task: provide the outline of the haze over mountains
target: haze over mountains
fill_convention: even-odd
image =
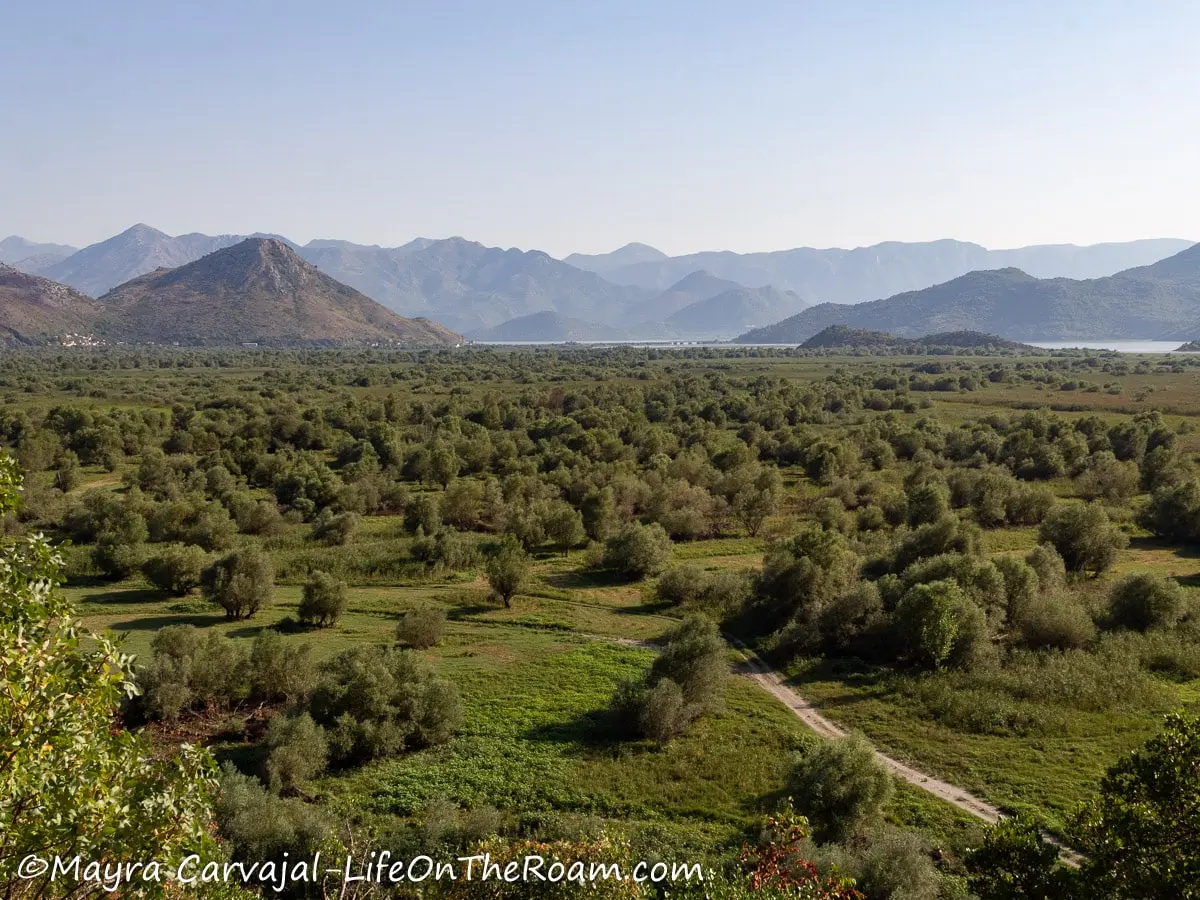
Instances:
[[[830,303],[860,303],[940,286],[948,294],[985,297],[1036,277],[1101,279],[1121,270],[1145,266],[1190,246],[1189,241],[1166,239],[1089,246],[1051,245],[992,251],[975,244],[949,240],[912,244],[893,242],[852,250],[802,248],[768,253],[740,254],[722,251],[671,257],[645,244],[631,244],[604,255],[574,254],[561,261],[539,251],[493,248],[458,237],[437,240],[421,238],[395,249],[322,239],[299,246],[275,235],[252,235],[273,238],[331,277],[404,317],[424,316],[476,340],[722,340],[816,310],[798,326],[810,335],[845,318],[840,306],[830,310]],[[246,240],[238,235],[169,234],[138,224],[116,236],[76,251],[67,245],[37,244],[15,236],[0,242],[0,257],[21,270],[58,281],[94,298],[161,268],[179,268]],[[1058,330],[1052,335],[1035,327],[1020,331],[980,322],[982,330],[1023,337],[1075,336],[1097,323],[1084,319],[1072,322],[1047,321]],[[1185,304],[1146,318],[1188,329],[1200,315]],[[969,326],[949,315],[945,328],[928,322],[913,326],[937,331]],[[1175,295],[1177,287],[1163,293],[1143,287],[1147,303]],[[874,326],[908,334],[908,321]],[[1018,274],[980,273],[985,269],[1003,270],[1022,268]],[[1130,287],[1123,281],[1110,288],[1119,294]]]
[[[1016,268],[972,272],[935,286],[863,304],[820,304],[775,324],[747,332],[736,339],[744,343],[802,343],[832,325],[886,332],[910,338],[935,332],[974,330],[1019,340],[1061,340],[1111,338],[1163,340],[1189,340],[1200,336],[1200,244],[1153,264],[1132,268],[1109,277],[1081,280],[1064,278],[1038,279]]]

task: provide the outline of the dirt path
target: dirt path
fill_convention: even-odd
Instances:
[[[744,661],[738,672],[758,684],[785,705],[807,726],[822,737],[834,739],[844,736],[846,731],[819,713],[812,704],[787,685],[783,678],[741,642],[729,636],[729,641],[740,653]],[[1006,817],[999,809],[959,787],[921,772],[875,749],[873,753],[881,765],[895,776],[975,817],[994,825]],[[1080,855],[1050,834],[1043,833],[1043,839],[1059,850],[1062,861],[1071,867],[1077,867],[1082,859]]]
[[[733,641],[745,661],[741,673],[758,684],[778,699],[811,729],[823,737],[832,739],[845,736],[846,731],[816,711],[812,704],[789,687],[778,673],[771,669],[751,651],[739,642]],[[1000,810],[961,788],[920,772],[901,762],[876,750],[875,755],[880,764],[897,777],[980,819],[993,824],[1004,818]]]

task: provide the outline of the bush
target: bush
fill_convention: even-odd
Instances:
[[[678,684],[668,678],[663,678],[644,692],[637,714],[638,729],[641,735],[660,744],[664,744],[685,731],[694,717],[689,710],[682,690]]]
[[[876,761],[872,746],[861,735],[851,735],[840,739],[823,743],[803,758],[793,771],[789,780],[789,790],[799,809],[807,813],[817,827],[819,837],[836,840],[843,840],[853,836],[878,819],[892,795],[894,787],[891,775]]]
[[[165,626],[152,639],[150,663],[138,673],[142,711],[150,719],[176,719],[181,712],[202,705],[226,706],[240,699],[245,691],[246,664],[236,645],[215,632],[209,632],[203,639],[192,625]]]
[[[414,559],[434,568],[455,572],[474,567],[479,563],[479,554],[476,542],[470,535],[450,528],[444,528],[435,535],[419,538],[413,543],[410,551]]]
[[[307,712],[295,716],[277,715],[270,722],[265,741],[268,752],[266,769],[271,789],[276,792],[299,792],[307,782],[323,773],[328,761],[328,746],[323,728],[315,723]]]
[[[1051,510],[1039,529],[1039,540],[1051,544],[1062,558],[1067,571],[1098,575],[1112,566],[1119,551],[1128,545],[1128,538],[1113,524],[1101,504],[1061,503]]]
[[[327,727],[331,756],[341,762],[368,760],[397,753],[406,748],[444,742],[456,729],[461,719],[461,708],[457,692],[452,684],[436,679],[415,651],[369,646],[346,651],[329,663],[310,701],[309,708],[315,720]]]
[[[1185,608],[1185,593],[1176,581],[1151,574],[1128,576],[1112,588],[1109,599],[1109,615],[1112,626],[1142,632],[1172,628],[1182,618]]]
[[[649,679],[652,685],[663,679],[669,679],[681,688],[684,700],[698,714],[719,711],[723,704],[724,689],[729,676],[729,668],[726,659],[726,645],[716,625],[704,615],[692,615],[667,633],[665,647],[652,666]]]
[[[360,518],[357,513],[348,511],[334,515],[329,508],[324,508],[313,521],[312,538],[332,546],[342,546],[348,543],[353,536],[359,526]]]
[[[435,604],[427,603],[404,612],[396,625],[396,637],[398,641],[418,650],[425,649],[435,646],[440,642],[444,634],[446,622],[446,614],[444,608]]]
[[[659,523],[644,525],[634,522],[625,525],[605,543],[603,565],[629,579],[639,579],[659,574],[667,567],[673,555],[673,546],[667,533]]]
[[[1066,582],[1066,566],[1058,552],[1051,544],[1041,543],[1025,556],[1025,561],[1036,573],[1038,580],[1039,590],[1045,592],[1055,591],[1065,586]]]
[[[248,663],[250,697],[259,702],[297,702],[307,697],[315,687],[318,677],[318,671],[312,659],[311,648],[308,644],[287,641],[275,630],[262,629],[256,635],[249,654]]]
[[[917,664],[926,668],[939,669],[949,661],[960,631],[963,610],[969,602],[956,582],[947,579],[914,585],[905,592],[892,617],[897,634],[897,646],[901,653]]]
[[[657,596],[664,602],[709,614],[718,619],[741,607],[748,595],[750,584],[745,576],[728,572],[707,572],[694,565],[686,564],[668,570],[660,576],[656,588]]]
[[[166,546],[142,564],[141,571],[146,580],[161,591],[173,596],[184,596],[200,586],[201,575],[207,559],[205,552],[199,546],[174,543]]]
[[[317,851],[331,851],[333,828],[332,823],[320,808],[297,800],[280,798],[266,791],[255,778],[241,774],[228,763],[222,772],[219,795],[215,807],[216,822],[233,860],[247,863],[285,859],[285,854],[293,859],[311,859]]]
[[[344,611],[347,600],[347,584],[326,573],[318,571],[313,573],[303,587],[301,600],[298,607],[297,614],[300,621],[305,624],[326,627],[336,624]]]
[[[269,557],[256,547],[250,547],[233,551],[210,565],[202,572],[201,587],[206,598],[224,609],[229,620],[236,620],[249,618],[262,607],[271,603],[274,586],[274,571]]]
[[[1070,594],[1062,591],[1043,595],[1034,601],[1022,607],[1015,616],[1014,622],[1020,644],[1031,649],[1050,649],[1065,650],[1085,647],[1095,639],[1095,628],[1091,617],[1081,603]]]
[[[146,556],[146,546],[140,543],[126,543],[116,536],[104,535],[97,542],[92,551],[92,562],[101,573],[111,578],[122,579],[130,576],[140,568]]]
[[[425,493],[414,496],[406,505],[404,512],[404,528],[410,533],[416,533],[420,531],[426,535],[433,535],[441,529],[442,523],[439,502],[434,494]]]

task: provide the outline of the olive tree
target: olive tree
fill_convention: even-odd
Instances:
[[[204,570],[201,581],[202,590],[206,598],[224,609],[229,620],[248,619],[262,607],[271,603],[274,587],[274,569],[268,556],[256,547],[248,547],[234,551],[219,559]]]

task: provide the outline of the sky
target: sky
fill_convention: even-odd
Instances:
[[[1195,53],[1200,7],[1194,0],[910,0],[729,0],[497,0],[179,1],[6,0],[0,6],[0,233],[84,246],[142,221],[169,233],[280,233],[300,242],[325,237],[393,247],[415,238],[461,235],[490,245],[566,253],[606,251],[639,240],[672,254],[714,249],[750,251],[957,238],[997,247],[1175,237],[1200,239],[1200,55]]]

